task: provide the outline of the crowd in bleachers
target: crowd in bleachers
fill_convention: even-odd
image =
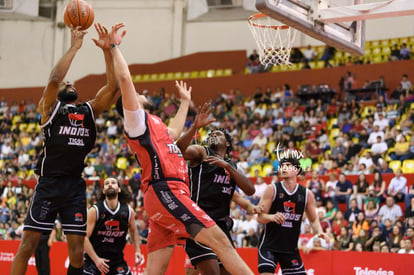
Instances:
[[[332,238],[328,243],[313,236],[308,223],[304,220],[299,245],[306,252],[317,249],[328,249],[366,251],[386,251],[410,253],[414,235],[414,196],[413,182],[408,182],[404,174],[414,173],[414,137],[413,133],[414,101],[412,86],[408,76],[404,75],[398,90],[392,92],[398,95],[390,98],[387,93],[378,93],[378,99],[363,105],[354,97],[348,101],[316,99],[302,102],[288,84],[274,89],[268,87],[258,88],[252,96],[245,96],[237,90],[232,90],[213,99],[215,121],[209,128],[201,129],[195,138],[195,142],[203,142],[211,128],[226,128],[233,138],[233,151],[229,154],[240,170],[255,181],[256,193],[248,199],[257,205],[267,183],[279,180],[275,173],[278,168],[278,149],[291,149],[302,153],[301,163],[304,173],[298,179],[315,194],[318,213],[324,229]],[[33,101],[7,104],[3,99],[0,103],[0,166],[1,170],[0,183],[1,204],[0,215],[0,239],[19,239],[22,234],[22,223],[27,212],[33,189],[24,184],[24,180],[33,180],[37,156],[41,150],[42,140],[39,124],[40,116]],[[87,195],[89,206],[96,202],[101,189],[100,180],[109,175],[117,177],[131,192],[131,204],[137,211],[137,223],[142,242],[145,243],[148,232],[145,211],[140,190],[140,167],[131,154],[122,131],[122,122],[114,107],[96,119],[98,132],[96,145],[85,161],[84,177],[88,180]],[[257,223],[255,216],[246,214],[244,210],[232,204],[231,213],[234,220],[233,239],[237,247],[257,247],[262,226]],[[153,111],[165,121],[178,109],[179,103],[174,94],[162,89],[151,94],[146,94],[154,103],[155,107]],[[196,113],[194,105],[190,110],[186,127],[190,126]],[[381,176],[387,173],[396,173],[391,182],[384,182]],[[359,175],[358,181],[352,182],[348,180],[347,175]],[[373,182],[367,181],[365,175],[375,173]],[[329,181],[325,182],[320,178],[324,175],[329,175]]]

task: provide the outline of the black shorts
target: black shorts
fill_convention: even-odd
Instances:
[[[259,248],[258,253],[258,269],[259,273],[274,273],[276,269],[278,262],[282,270],[282,274],[295,274],[295,275],[299,274],[306,275],[306,272],[302,260],[300,256],[299,251],[292,253],[279,253],[267,248]]]
[[[191,239],[187,239],[186,242],[185,250],[191,262],[194,267],[200,262],[210,259],[217,259],[220,265],[222,264],[212,249],[205,245],[195,241]],[[233,242],[230,233],[233,223],[232,219],[230,218],[224,220],[215,220],[216,223],[222,230],[226,235],[233,245]]]
[[[66,234],[86,235],[87,206],[86,203],[86,184],[84,180],[78,177],[74,178],[62,177],[39,177],[25,221],[24,226],[24,230],[29,230],[48,233],[52,230],[58,213],[59,214],[63,229]]]
[[[108,263],[109,267],[109,272],[105,274],[107,275],[132,275],[132,274],[127,264],[124,260],[120,260],[116,261],[111,261]],[[83,274],[86,275],[101,275],[101,273],[98,269],[94,263],[89,257],[85,257],[85,259],[83,269]]]

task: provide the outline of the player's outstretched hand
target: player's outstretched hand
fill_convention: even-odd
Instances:
[[[125,25],[124,23],[120,23],[113,26],[111,31],[109,34],[110,39],[110,43],[117,44],[115,45],[120,45],[123,39],[126,34],[127,30],[125,30],[120,34],[118,34],[118,30],[126,26]]]
[[[145,260],[142,254],[137,252],[136,254],[135,252],[135,264],[136,266],[141,265],[145,262]]]
[[[180,97],[181,100],[186,100],[191,101],[191,93],[192,87],[190,86],[187,87],[187,83],[181,80],[179,82],[177,79],[176,84],[176,86],[178,90]]]
[[[285,217],[282,213],[278,212],[277,213],[273,215],[272,220],[272,221],[277,223],[279,224],[283,224],[285,221]]]
[[[80,49],[82,45],[84,36],[87,34],[87,31],[83,31],[81,30],[81,26],[77,26],[75,29],[72,25],[71,27],[71,48],[78,49]]]
[[[109,272],[109,267],[107,263],[108,262],[110,262],[110,260],[102,258],[98,258],[95,262],[96,267],[97,267],[100,272],[105,274]]]
[[[201,128],[210,124],[211,123],[216,121],[216,119],[215,118],[211,118],[210,115],[214,109],[215,108],[210,108],[211,104],[212,103],[205,103],[201,106],[199,106],[194,124],[197,129]]]
[[[97,46],[103,50],[107,50],[110,49],[110,40],[109,33],[106,27],[102,25],[99,23],[95,23],[94,26],[98,34],[98,39],[96,39],[92,38],[96,46]]]

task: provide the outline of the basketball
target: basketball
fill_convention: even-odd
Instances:
[[[73,24],[73,27],[81,26],[81,29],[84,30],[88,29],[92,24],[94,20],[94,12],[92,6],[85,1],[81,0],[73,0],[69,2],[64,11],[64,20],[65,24],[69,27]]]

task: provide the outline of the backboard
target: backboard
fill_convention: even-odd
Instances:
[[[259,11],[272,17],[279,21],[292,27],[312,37],[338,49],[345,51],[357,56],[363,55],[365,43],[365,20],[344,22],[324,23],[319,19],[320,11],[327,8],[355,5],[360,4],[361,0],[256,0],[256,7]]]

